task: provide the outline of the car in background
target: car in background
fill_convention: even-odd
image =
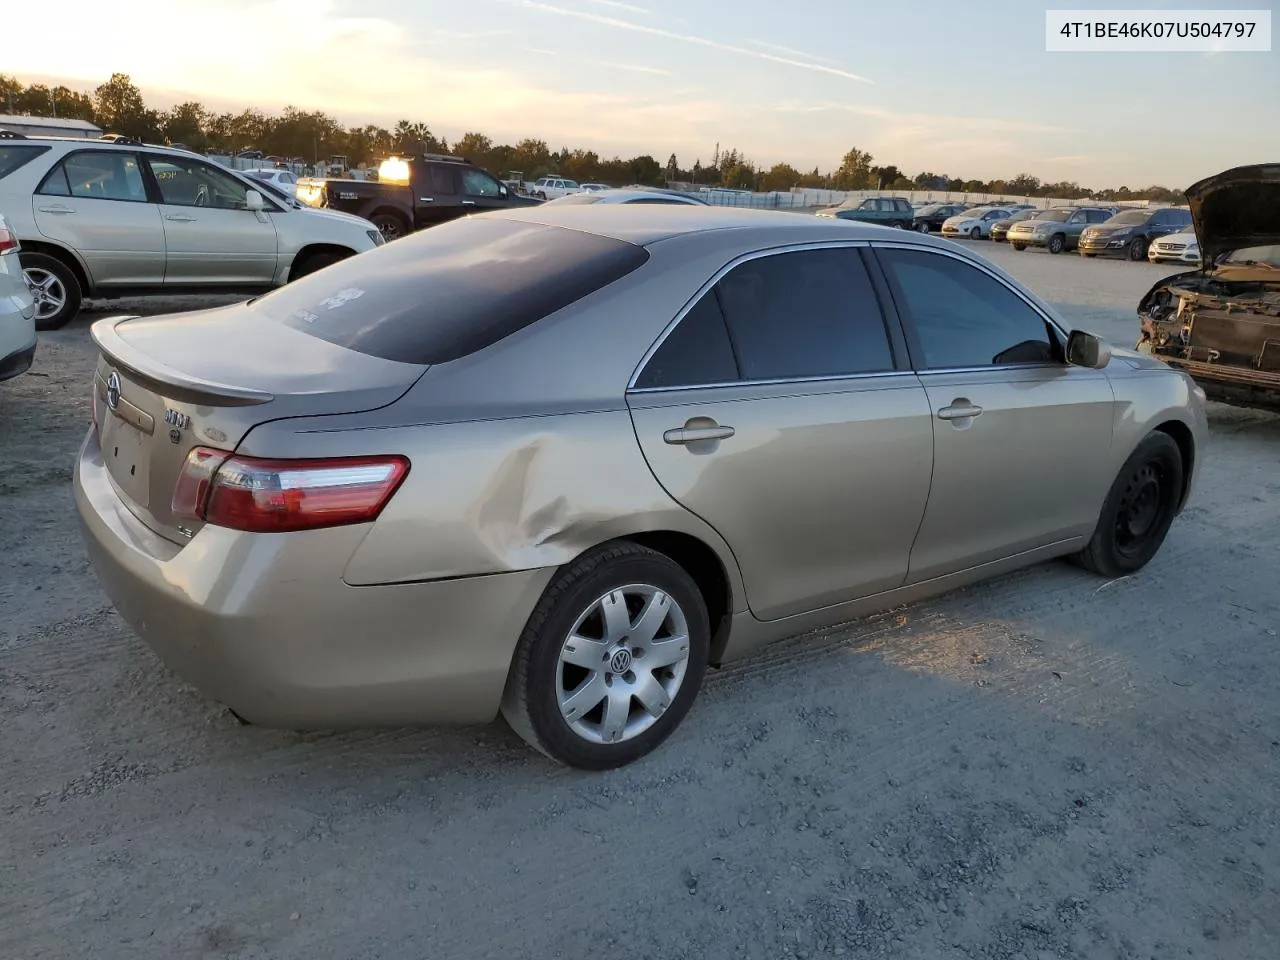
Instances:
[[[911,203],[904,197],[872,197],[870,198],[850,198],[839,205],[817,211],[816,216],[823,218],[832,218],[877,224],[904,229],[910,226],[914,218],[914,213]]]
[[[1123,257],[1133,261],[1145,261],[1151,242],[1157,238],[1184,231],[1192,225],[1191,211],[1185,208],[1158,208],[1154,209],[1132,209],[1119,212],[1100,225],[1087,228],[1080,237],[1079,251],[1082,256]]]
[[[550,200],[577,193],[581,190],[579,183],[571,179],[554,176],[545,176],[535,181],[529,188],[529,194],[537,199]]]
[[[1191,375],[1212,400],[1280,412],[1280,163],[1237,167],[1197,182],[1185,190],[1201,255],[1199,268],[1162,279],[1141,300],[1137,310],[1142,330],[1138,348]]]
[[[1138,571],[1154,557],[1192,489],[1208,425],[1191,381],[1164,366],[1073,329],[1033,293],[970,251],[932,237],[779,212],[553,205],[455,219],[246,302],[194,314],[99,320],[91,422],[74,469],[73,498],[93,568],[121,614],[172,669],[249,722],[296,728],[506,720],[533,748],[566,765],[600,770],[632,762],[660,745],[686,716],[708,667],[746,656],[771,642],[1060,556],[1111,579]]]
[[[254,179],[272,184],[288,195],[296,197],[298,178],[288,169],[258,169],[245,171],[246,175]]]
[[[183,293],[254,293],[268,290],[382,243],[370,222],[342,213],[309,209],[271,196],[263,184],[190,153],[123,140],[112,142],[31,137],[0,142],[0,205],[22,245],[20,257],[29,285],[44,294],[37,297],[36,327],[41,330],[59,329],[77,314],[84,298]]]
[[[1014,224],[1035,218],[1041,212],[1040,208],[1030,207],[1012,211],[1010,216],[996,221],[991,224],[989,236],[993,242],[1004,242],[1007,238],[1008,229]]]
[[[548,201],[547,205],[626,204],[664,204],[687,205],[705,207],[710,205],[705,201],[686,193],[653,189],[611,189],[600,191],[585,191]]]
[[[1036,217],[1012,224],[1007,230],[1006,236],[1014,250],[1023,250],[1030,246],[1043,247],[1053,254],[1076,248],[1082,232],[1090,225],[1103,223],[1111,216],[1106,209],[1091,207],[1056,207],[1041,211]]]
[[[0,380],[7,380],[25,372],[32,366],[37,342],[35,323],[36,309],[35,296],[45,293],[28,288],[19,259],[20,243],[4,215],[0,213]]]
[[[580,186],[580,190],[586,192],[600,191],[612,189],[609,185],[600,183],[582,183]]]
[[[963,237],[974,240],[988,238],[993,224],[1009,217],[1010,209],[1002,207],[978,207],[963,211],[945,220],[941,230],[943,236],[952,239]]]
[[[911,228],[920,233],[939,232],[947,219],[960,213],[965,209],[964,204],[952,203],[936,203],[923,205],[914,210]]]
[[[1198,239],[1193,231],[1187,231],[1158,238],[1150,244],[1148,251],[1148,260],[1152,263],[1178,262],[1198,265],[1202,262]]]

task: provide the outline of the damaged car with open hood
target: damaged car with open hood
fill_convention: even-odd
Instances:
[[[1210,398],[1233,404],[1280,411],[1280,163],[1238,167],[1194,183],[1186,191],[1202,256],[1202,268],[1165,278],[1145,295],[1137,308],[1143,333],[1137,347],[1192,375]]]

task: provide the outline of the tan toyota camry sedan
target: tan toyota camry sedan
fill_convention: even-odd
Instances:
[[[1207,430],[1200,394],[1185,374],[1065,327],[1048,306],[988,262],[947,241],[869,225],[790,214],[657,205],[551,205],[464,218],[365,253],[244,304],[182,315],[98,321],[93,423],[75,470],[75,497],[92,561],[121,614],[169,666],[251,723],[299,727],[507,720],[532,746],[567,764],[600,769],[633,761],[662,742],[688,713],[706,670],[777,639],[1062,555],[1108,578],[1138,570],[1153,557],[1186,499]]]

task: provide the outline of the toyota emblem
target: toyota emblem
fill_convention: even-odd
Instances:
[[[117,373],[113,372],[109,376],[107,380],[106,391],[106,401],[109,408],[113,410],[117,409],[121,398],[121,387],[120,380]]]

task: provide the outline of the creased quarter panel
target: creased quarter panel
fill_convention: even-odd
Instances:
[[[357,436],[361,446],[406,452],[413,463],[408,477],[349,562],[343,578],[352,585],[377,584],[466,576],[562,565],[603,541],[648,530],[673,530],[697,537],[717,551],[729,574],[734,598],[742,594],[731,552],[714,531],[670,499],[655,480],[639,451],[628,412],[621,411],[434,425],[399,429],[344,432],[344,443]]]

